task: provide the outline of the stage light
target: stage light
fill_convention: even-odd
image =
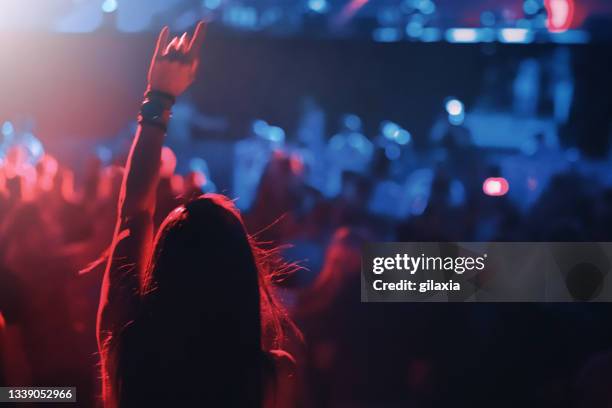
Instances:
[[[406,26],[406,34],[411,37],[416,38],[418,38],[422,36],[424,32],[424,30],[422,22],[418,21],[410,21]]]
[[[523,4],[523,10],[525,14],[529,15],[533,15],[537,14],[540,9],[540,5],[537,1],[533,0],[525,0]]]
[[[430,0],[421,0],[417,2],[417,7],[421,13],[426,14],[432,14],[435,12],[436,8],[435,4]]]
[[[532,41],[533,37],[533,33],[531,30],[523,28],[504,28],[499,31],[499,41],[506,43],[528,43]]]
[[[259,119],[258,119],[253,122],[251,127],[253,132],[257,135],[263,137],[267,133],[269,126],[269,125],[266,121]]]
[[[329,6],[326,0],[309,0],[308,3],[308,8],[313,11],[319,13],[323,13],[327,11]]]
[[[212,10],[216,9],[221,5],[222,1],[223,0],[204,0],[203,2],[203,6],[208,9]]]
[[[447,113],[451,116],[459,116],[463,114],[464,110],[464,106],[462,102],[457,99],[451,98],[446,102],[445,106]]]
[[[374,30],[373,35],[373,39],[378,42],[392,42],[400,40],[400,32],[398,29],[389,27],[381,27],[383,28],[378,28]]]
[[[111,13],[117,10],[118,6],[118,4],[117,0],[104,0],[104,1],[101,6],[102,10],[106,13]]]
[[[399,129],[396,133],[395,136],[395,140],[398,144],[403,145],[408,144],[411,140],[411,135],[407,130],[403,129]]]
[[[473,28],[451,28],[446,31],[446,37],[447,41],[455,43],[473,43],[478,41],[479,37],[478,30]]]
[[[485,180],[483,184],[483,191],[486,195],[491,196],[502,196],[506,194],[509,190],[509,183],[505,178],[501,177],[490,177]]]
[[[277,126],[270,126],[268,129],[267,133],[267,137],[270,141],[280,143],[284,141],[285,139],[285,131],[281,128]]]
[[[573,20],[575,8],[574,0],[545,0],[544,4],[548,15],[546,26],[550,32],[562,32],[568,30],[571,26]]]
[[[397,132],[401,129],[400,128],[396,123],[389,121],[384,121],[382,125],[382,133],[385,138],[389,140],[394,140]]]

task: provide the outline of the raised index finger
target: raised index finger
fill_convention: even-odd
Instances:
[[[187,53],[190,58],[195,58],[200,50],[204,40],[205,24],[203,21],[200,21],[195,28],[193,36],[189,45]]]
[[[167,46],[167,42],[169,35],[169,30],[168,26],[164,26],[160,32],[156,46],[155,52],[154,54],[154,58],[160,56],[165,50]]]

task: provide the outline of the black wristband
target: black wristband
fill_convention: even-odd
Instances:
[[[162,99],[164,100],[171,105],[175,104],[176,99],[174,96],[168,93],[161,91],[152,90],[148,90],[144,95],[145,99]]]

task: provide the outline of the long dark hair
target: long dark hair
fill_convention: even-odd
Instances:
[[[276,301],[270,287],[266,258],[271,254],[258,249],[246,231],[239,213],[231,201],[224,196],[207,194],[177,208],[166,218],[157,235],[151,260],[142,284],[140,310],[137,318],[125,327],[118,342],[114,387],[118,392],[119,406],[164,405],[170,406],[261,407],[263,390],[270,367],[264,351],[281,345],[286,315]]]

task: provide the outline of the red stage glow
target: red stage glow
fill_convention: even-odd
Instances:
[[[483,184],[483,191],[486,195],[491,196],[502,196],[506,194],[509,190],[509,183],[505,178],[501,177],[492,177],[486,179]]]
[[[546,23],[547,27],[550,32],[562,32],[568,30],[571,26],[573,21],[575,9],[574,0],[545,0],[545,5],[548,15]]]

